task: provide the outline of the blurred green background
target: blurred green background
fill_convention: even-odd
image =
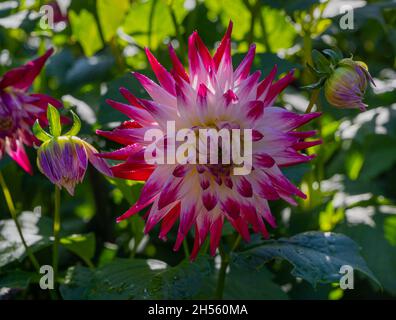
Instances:
[[[337,299],[396,298],[396,44],[396,1],[238,0],[124,0],[14,1],[0,1],[0,74],[42,53],[51,45],[57,50],[34,85],[33,90],[47,93],[63,101],[66,107],[75,109],[83,121],[82,136],[101,150],[111,150],[117,146],[96,136],[95,129],[111,129],[125,119],[105,103],[106,98],[124,101],[118,90],[122,85],[143,98],[145,94],[129,72],[135,70],[151,76],[143,49],[148,46],[164,66],[170,67],[167,44],[172,43],[185,64],[188,36],[196,29],[210,50],[214,49],[223,36],[230,19],[234,22],[233,41],[234,67],[253,41],[258,45],[254,68],[267,73],[278,64],[278,76],[295,67],[297,80],[280,97],[276,104],[303,113],[308,103],[310,93],[300,88],[315,80],[304,65],[311,60],[311,50],[338,47],[344,54],[366,62],[377,86],[368,90],[365,100],[369,107],[367,112],[360,113],[356,110],[339,110],[328,105],[323,96],[318,103],[324,115],[312,125],[325,142],[311,151],[319,156],[311,163],[287,169],[286,174],[308,194],[308,199],[292,209],[283,202],[270,203],[280,227],[270,231],[273,238],[288,237],[309,230],[333,231],[343,233],[356,241],[367,264],[382,284],[383,291],[361,273],[356,274],[355,289],[343,291],[335,283],[319,284],[315,287],[289,274],[292,268],[288,262],[276,260],[254,271],[242,266],[232,269],[226,284],[225,298],[274,299]],[[202,276],[215,269],[215,260],[202,255],[193,266],[184,261],[183,249],[176,253],[171,250],[177,230],[172,230],[167,243],[157,240],[157,228],[148,236],[143,236],[144,220],[138,215],[117,225],[114,220],[137,200],[141,183],[106,178],[90,169],[83,184],[77,187],[75,198],[62,193],[63,248],[61,252],[61,270],[69,285],[60,290],[63,298],[138,298],[157,297],[155,288],[161,287],[163,298],[211,298],[211,280],[202,281]],[[31,211],[40,205],[43,216],[38,222],[26,216],[26,227],[35,227],[34,235],[40,238],[38,257],[41,262],[50,262],[50,250],[48,246],[50,218],[53,210],[53,185],[35,169],[35,176],[28,176],[11,160],[3,158],[0,167],[8,182],[18,211]],[[0,255],[9,254],[0,265],[0,299],[48,299],[48,293],[37,288],[38,279],[29,272],[29,260],[16,261],[24,255],[10,252],[4,232],[8,211],[1,196],[0,207]],[[117,257],[158,259],[176,267],[165,275],[151,275],[142,264],[119,266],[124,286],[149,278],[152,291],[125,289],[115,278],[109,278],[109,283],[118,283],[112,290],[88,290],[98,279],[116,271],[103,269],[94,275],[83,264],[103,266]],[[354,28],[346,31],[340,28],[341,6],[346,4],[353,6]],[[45,4],[54,9],[54,23],[39,14]],[[224,231],[224,243],[232,236],[233,230],[227,225]],[[30,159],[35,162],[35,151],[30,149]],[[69,251],[67,244],[80,243]],[[70,238],[70,233],[83,235]],[[191,249],[193,240],[190,234],[189,243]]]

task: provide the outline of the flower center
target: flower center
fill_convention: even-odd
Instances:
[[[9,132],[13,127],[14,123],[12,118],[11,116],[7,116],[5,117],[0,117],[0,132],[3,133]]]

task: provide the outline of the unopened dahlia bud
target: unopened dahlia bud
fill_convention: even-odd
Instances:
[[[112,173],[105,161],[97,156],[97,150],[87,142],[77,137],[79,131],[81,126],[80,121],[77,115],[73,113],[74,124],[68,133],[61,135],[60,117],[58,111],[50,105],[48,111],[47,115],[50,126],[50,135],[42,129],[38,121],[34,124],[33,131],[37,138],[43,142],[38,151],[37,164],[40,171],[54,184],[61,188],[63,187],[72,195],[77,184],[82,182],[88,165],[88,161],[99,171],[108,176],[112,176]]]
[[[312,55],[314,66],[308,65],[313,72],[319,79],[317,83],[306,86],[309,89],[318,89],[324,87],[325,95],[328,102],[335,107],[344,108],[357,108],[365,112],[367,105],[362,102],[369,82],[375,85],[367,66],[364,62],[351,60],[353,58],[343,58],[342,54],[338,51],[327,49],[322,52],[323,54],[316,50],[312,50]]]
[[[365,111],[367,106],[363,101],[364,96],[368,83],[370,82],[374,83],[372,78],[368,71],[368,68],[366,64],[360,61],[354,61],[349,58],[340,61],[338,65],[329,78],[325,81],[325,96],[328,102],[334,106],[342,108],[358,108],[362,111]]]

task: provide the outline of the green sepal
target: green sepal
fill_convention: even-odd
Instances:
[[[78,116],[74,111],[70,110],[70,111],[72,114],[73,120],[73,124],[69,131],[64,135],[66,136],[77,136],[81,128],[81,121]]]
[[[317,50],[315,48],[312,52],[312,57],[315,67],[316,70],[321,74],[329,74],[332,72],[331,65],[330,61],[321,53]]]
[[[328,77],[321,77],[319,81],[315,83],[301,87],[301,89],[305,89],[312,90],[317,89],[323,87],[324,84],[327,78]]]
[[[39,123],[39,120],[36,120],[32,128],[33,133],[37,139],[43,142],[45,142],[52,139],[53,137],[43,129]]]
[[[47,117],[49,124],[49,130],[53,137],[57,137],[61,135],[61,127],[60,116],[59,112],[55,107],[50,104],[49,103],[47,110]]]
[[[335,50],[331,49],[326,49],[322,51],[323,53],[323,54],[327,55],[330,59],[333,65],[337,65],[339,61],[343,59],[343,56],[340,50],[336,48]]]

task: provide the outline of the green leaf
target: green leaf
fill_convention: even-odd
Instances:
[[[283,300],[287,299],[287,296],[277,284],[272,281],[273,275],[265,267],[253,270],[248,268],[243,268],[239,266],[231,265],[230,271],[227,275],[224,293],[224,299],[267,300]]]
[[[175,267],[169,267],[163,262],[156,260],[122,259],[118,259],[95,270],[91,270],[80,266],[69,268],[64,284],[60,288],[62,296],[65,300],[84,299],[97,299],[101,300],[114,299],[183,299],[192,298],[198,294],[203,284],[203,279],[212,271],[207,258],[202,257],[193,263],[186,261]]]
[[[24,289],[26,289],[28,286],[30,282],[36,275],[33,273],[31,273],[19,270],[15,270],[15,271],[8,272],[2,275],[0,275],[0,288]]]
[[[389,224],[395,221],[395,214],[381,213],[381,207],[376,209],[374,214],[370,212],[373,221],[372,225],[362,224],[364,223],[356,224],[347,223],[335,229],[339,232],[342,232],[350,237],[360,245],[362,249],[362,255],[370,268],[375,274],[383,285],[384,289],[394,295],[396,295],[396,246],[389,237],[389,230],[387,230]],[[369,208],[360,207],[359,209],[362,213]]]
[[[74,111],[70,110],[70,111],[72,114],[73,120],[73,124],[71,128],[65,135],[66,136],[77,136],[81,128],[81,123],[80,119],[76,113]]]
[[[328,29],[332,23],[332,21],[331,19],[327,19],[321,18],[321,19],[313,28],[312,33],[312,37],[318,37]]]
[[[95,251],[95,244],[96,246],[95,235],[92,233],[84,235],[80,235],[76,234],[70,236],[64,237],[60,239],[60,244],[67,249],[80,257],[85,261],[90,261],[94,257]]]
[[[50,238],[52,234],[52,221],[47,217],[42,217],[39,213],[25,211],[18,218],[23,234],[27,244],[33,253],[45,247],[49,246],[52,242]],[[15,222],[11,219],[0,221],[0,267],[2,267],[17,260],[21,260],[26,257],[26,252],[15,225]]]
[[[44,130],[39,123],[39,120],[36,120],[33,126],[32,131],[36,138],[43,142],[47,141],[52,139],[53,137]]]
[[[149,46],[151,50],[155,50],[163,43],[164,39],[172,35],[176,35],[176,31],[170,13],[168,6],[168,1],[158,0],[160,1],[133,1],[133,2],[122,27],[125,32],[133,37],[137,44],[143,47]],[[173,6],[178,24],[181,24],[188,12],[184,8],[184,0],[173,0]],[[150,15],[152,19],[151,23],[149,23],[150,19]]]
[[[47,110],[47,117],[49,124],[49,130],[51,134],[53,137],[57,137],[61,135],[61,130],[62,130],[61,126],[60,117],[59,111],[53,106],[49,103]]]
[[[326,283],[337,282],[342,275],[339,273],[341,265],[349,265],[365,274],[379,284],[379,282],[367,266],[364,260],[359,254],[359,248],[353,240],[344,235],[329,232],[325,233],[313,231],[299,234],[288,239],[284,238],[277,240],[270,240],[256,247],[249,249],[240,254],[253,258],[264,263],[275,258],[281,258],[290,262],[294,267],[292,274],[296,277],[302,278],[309,282],[314,286],[318,283]]]
[[[347,153],[345,161],[345,168],[348,176],[351,180],[355,180],[358,178],[364,163],[364,155],[360,150],[356,149]]]
[[[87,10],[83,9],[77,14],[76,12],[72,11],[69,12],[69,16],[73,35],[75,38],[81,45],[86,56],[90,57],[98,51],[103,48],[103,44],[97,24],[94,15]]]
[[[97,11],[100,23],[101,28],[106,42],[110,41],[116,33],[119,26],[124,22],[125,16],[128,11],[129,7],[129,0],[119,0],[115,1],[111,0],[97,0]]]
[[[292,0],[294,1],[286,0],[261,0],[264,6],[265,5],[269,5],[272,7],[276,8],[283,9],[288,13],[290,14],[296,11],[303,11],[307,10],[312,6],[321,2],[318,0]]]

